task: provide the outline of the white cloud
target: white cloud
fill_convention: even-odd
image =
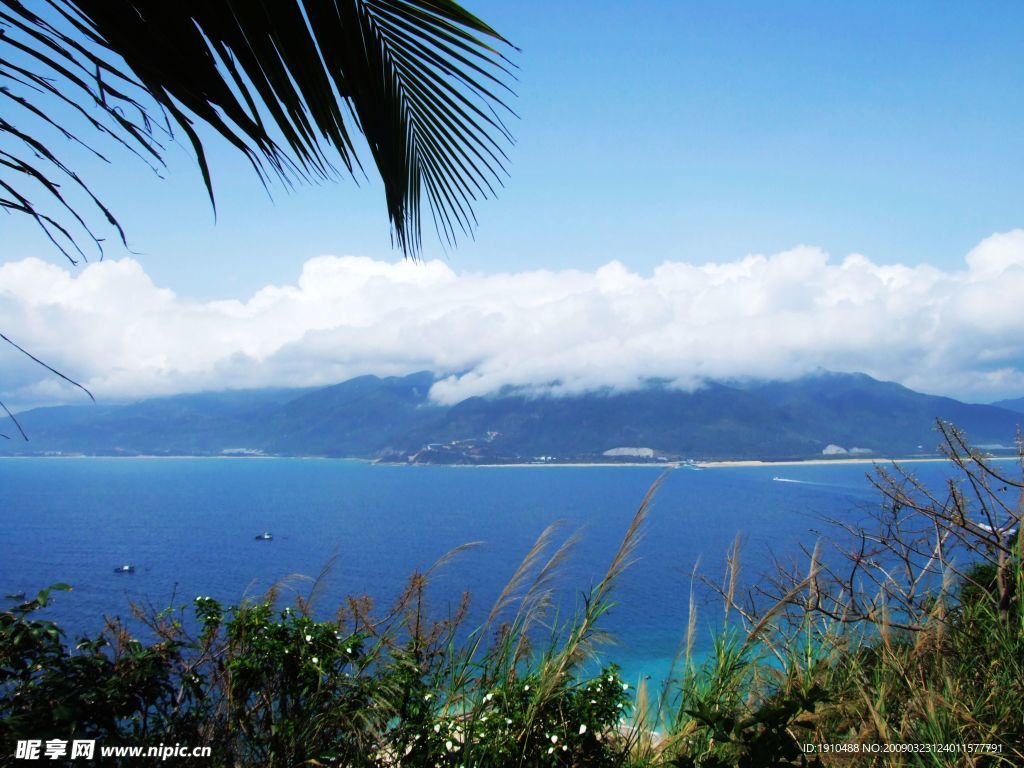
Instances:
[[[788,378],[820,368],[863,371],[926,391],[981,400],[1024,393],[1024,230],[990,236],[967,254],[963,271],[944,271],[928,266],[880,265],[857,253],[837,261],[818,248],[803,246],[771,256],[752,255],[729,263],[691,264],[671,261],[643,276],[614,261],[591,273],[573,270],[491,274],[456,273],[444,263],[380,262],[365,258],[320,256],[307,262],[295,285],[268,286],[246,300],[194,301],[155,286],[137,261],[126,259],[92,264],[75,272],[32,258],[0,265],[0,331],[109,400],[205,389],[328,384],[365,373],[400,374],[427,368],[448,375],[432,392],[438,400],[453,401],[507,387],[572,392],[601,387],[629,388],[650,377],[669,379],[686,388],[705,380],[738,377]],[[0,399],[24,405],[70,398],[68,390],[45,371],[19,359],[12,349],[0,349]]]

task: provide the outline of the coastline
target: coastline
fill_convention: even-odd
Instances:
[[[719,460],[686,462],[682,461],[662,462],[524,462],[465,464],[386,462],[371,459],[352,457],[247,455],[148,455],[118,456],[70,454],[66,455],[0,455],[0,460],[40,459],[76,460],[99,459],[132,460],[225,460],[279,459],[355,462],[394,467],[441,467],[469,469],[476,468],[640,468],[672,470],[688,467],[692,469],[757,468],[835,465],[859,465],[928,463],[949,462],[948,458],[940,456],[926,457],[820,458],[778,460],[749,459]],[[988,461],[1018,461],[1020,456],[987,456]]]
[[[756,468],[831,465],[937,463],[951,461],[944,457],[927,457],[899,458],[882,457],[876,458],[817,459],[793,460],[732,460],[698,461],[690,465],[694,469]],[[413,466],[438,466],[495,468],[508,467],[523,468],[546,467],[573,467],[577,468],[602,467],[662,468],[668,470],[680,469],[685,462],[645,463],[566,463],[520,463],[461,465],[409,465]],[[1016,455],[1002,457],[985,457],[989,461],[1017,460]]]
[[[532,462],[477,464],[408,464],[394,463],[389,466],[443,466],[455,468],[556,468],[560,467],[583,468],[615,468],[619,467],[638,468],[657,468],[672,470],[687,466],[697,469],[760,467],[809,466],[815,465],[917,463],[949,462],[948,458],[939,456],[931,457],[891,458],[887,457],[873,458],[848,458],[826,459],[822,458],[779,460],[744,459],[684,462],[680,461],[655,463],[650,462],[558,462],[536,463]],[[1010,455],[1010,457],[988,457],[989,460],[1000,461],[1018,458]]]
[[[697,462],[697,466],[701,468],[766,467],[800,466],[842,464],[902,464],[951,462],[949,458],[940,456],[928,457],[892,458],[888,457],[870,458],[853,458],[790,460],[776,461],[752,460],[740,460]],[[1008,456],[984,456],[985,460],[997,462],[1008,461],[1020,461],[1020,456],[1010,455]]]
[[[885,457],[871,458],[862,457],[858,458],[839,458],[831,459],[821,458],[772,461],[768,460],[732,460],[697,462],[697,466],[704,468],[763,467],[779,467],[788,466],[869,464],[892,463],[923,463],[946,462],[951,460],[945,457],[938,456],[932,457],[896,458]]]

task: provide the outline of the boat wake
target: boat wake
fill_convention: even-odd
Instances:
[[[824,488],[833,488],[844,487],[835,484],[796,479],[774,476],[771,480],[778,482],[797,484],[814,486]]]

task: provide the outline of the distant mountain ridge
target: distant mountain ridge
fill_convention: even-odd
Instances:
[[[1019,398],[1003,400],[991,404],[994,406],[1017,412],[1024,413],[1024,397]]]
[[[18,414],[31,442],[4,441],[0,455],[264,455],[345,457],[421,463],[474,463],[710,459],[799,459],[855,452],[867,456],[902,456],[934,454],[938,440],[935,419],[953,422],[978,444],[1011,445],[1023,414],[1008,407],[966,404],[949,398],[926,395],[861,374],[822,372],[787,382],[711,383],[689,393],[658,383],[628,392],[602,392],[556,397],[512,393],[470,398],[448,407],[428,398],[436,376],[422,372],[402,377],[363,376],[324,388],[299,390],[272,389],[193,394],[145,400],[130,405],[41,408]]]

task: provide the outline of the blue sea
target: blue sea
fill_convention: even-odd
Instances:
[[[399,594],[407,576],[462,544],[480,542],[439,569],[431,585],[431,607],[438,616],[447,615],[467,589],[473,596],[470,624],[483,616],[534,541],[548,525],[560,521],[563,537],[580,530],[580,541],[559,580],[562,615],[573,612],[580,594],[602,577],[646,491],[663,472],[655,467],[446,467],[374,465],[356,461],[305,459],[40,459],[0,459],[0,510],[4,527],[0,546],[0,594],[29,593],[58,580],[73,585],[74,591],[59,595],[49,614],[72,633],[100,630],[103,616],[128,616],[130,600],[159,609],[207,594],[230,604],[261,594],[272,584],[295,573],[314,576],[335,557],[316,609],[326,619],[348,594],[369,594],[384,608]],[[635,562],[615,586],[616,605],[602,625],[616,641],[602,653],[632,676],[663,676],[686,630],[691,574],[696,566],[707,577],[720,578],[726,555],[738,535],[742,543],[743,581],[751,585],[768,569],[771,556],[789,557],[830,529],[822,519],[862,520],[882,499],[866,479],[870,464],[682,469],[669,472],[655,498]],[[707,648],[713,629],[721,624],[721,609],[707,602],[699,607],[697,652]],[[912,469],[924,481],[938,485],[950,470],[946,464],[915,464]],[[134,574],[114,574],[114,567],[134,563]],[[261,531],[273,532],[273,541],[254,540]],[[310,589],[307,581],[292,582],[301,593]]]

